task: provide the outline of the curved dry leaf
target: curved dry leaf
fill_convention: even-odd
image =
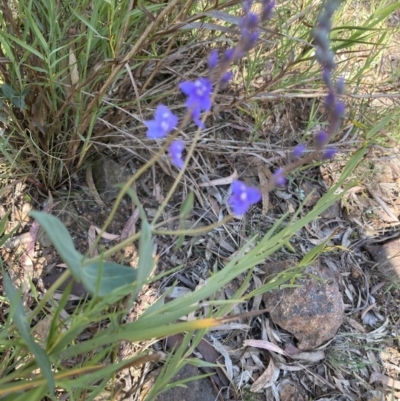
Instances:
[[[246,346],[251,346],[253,347],[265,349],[274,352],[284,355],[287,355],[286,352],[276,345],[268,341],[258,340],[245,340],[243,344]]]
[[[270,387],[271,385],[275,383],[279,375],[280,370],[276,367],[274,362],[272,358],[270,360],[267,368],[259,378],[254,382],[250,388],[251,393],[252,392],[260,392],[262,389]]]
[[[295,360],[299,360],[311,362],[317,362],[324,359],[325,357],[325,352],[321,351],[314,351],[312,352],[302,352],[292,355],[291,354],[291,358]]]
[[[371,384],[378,381],[382,383],[384,385],[391,389],[392,388],[399,390],[400,390],[400,381],[392,379],[389,377],[379,373],[375,372],[371,374],[371,375],[369,383]]]

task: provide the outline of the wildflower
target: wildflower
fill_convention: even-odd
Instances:
[[[322,155],[322,158],[326,160],[331,159],[337,154],[338,150],[335,148],[328,148],[326,149],[325,149]]]
[[[284,168],[279,168],[273,175],[273,180],[276,187],[282,187],[286,186],[288,181],[284,175]]]
[[[206,111],[210,111],[212,104],[212,84],[209,78],[199,78],[194,81],[187,81],[180,84],[179,87],[183,93],[187,96],[186,105],[187,108],[192,110],[192,117],[196,124],[201,128],[203,128],[203,125],[200,120],[199,116],[201,110]]]
[[[233,58],[235,54],[235,49],[231,48],[230,48],[226,50],[224,54],[224,60],[225,62],[229,62],[233,61]]]
[[[320,131],[316,136],[316,140],[319,146],[322,146],[326,144],[328,140],[328,136],[327,132],[323,131]]]
[[[304,144],[298,144],[293,150],[291,156],[294,158],[298,158],[302,157],[306,149],[306,145]]]
[[[180,140],[176,140],[171,143],[169,147],[169,153],[171,161],[177,168],[182,169],[184,165],[184,163],[182,157],[182,153],[185,147],[184,142]]]
[[[163,138],[177,126],[178,122],[178,117],[173,114],[167,106],[161,104],[157,106],[154,120],[144,121],[144,124],[148,127],[147,136],[149,138],[156,139]]]
[[[342,95],[344,92],[344,82],[345,82],[343,77],[339,77],[336,83],[336,90],[339,95]]]
[[[237,216],[241,216],[246,213],[252,204],[258,203],[261,199],[261,192],[256,188],[247,186],[243,181],[235,180],[231,186],[232,194],[228,202],[232,209],[233,213]]]
[[[215,69],[218,63],[218,51],[214,49],[210,54],[209,58],[208,59],[208,69],[211,71]]]
[[[220,81],[222,86],[224,87],[233,77],[233,75],[234,75],[232,71],[227,71],[229,72],[224,73],[222,77],[221,76],[221,81]]]
[[[247,14],[242,18],[241,19],[239,24],[242,29],[245,29],[252,30],[256,29],[260,21],[259,20],[259,16],[256,14],[251,12]]]
[[[268,0],[263,0],[262,3],[261,21],[265,21],[271,17],[272,11],[275,5],[276,4],[272,1]]]

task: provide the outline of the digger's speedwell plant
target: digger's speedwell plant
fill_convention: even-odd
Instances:
[[[0,332],[1,373],[0,378],[0,398],[6,400],[33,400],[69,398],[76,400],[93,400],[107,392],[110,399],[115,399],[123,391],[117,385],[117,373],[121,370],[164,359],[163,369],[145,400],[153,400],[158,394],[171,386],[170,381],[177,371],[189,363],[199,366],[210,366],[207,362],[192,356],[192,352],[208,328],[236,318],[229,315],[234,304],[260,293],[276,288],[293,277],[295,272],[288,271],[278,276],[255,291],[247,292],[253,268],[282,247],[287,246],[294,233],[310,222],[341,197],[341,185],[365,154],[364,148],[351,158],[337,183],[321,198],[312,211],[301,218],[298,210],[289,220],[283,215],[265,235],[253,237],[221,270],[215,268],[205,285],[184,296],[165,302],[175,285],[170,288],[131,322],[124,322],[139,294],[147,285],[177,270],[180,266],[154,277],[152,273],[158,259],[153,253],[153,237],[157,235],[194,236],[207,232],[231,219],[229,215],[212,225],[198,229],[166,231],[158,221],[184,173],[211,110],[216,93],[232,79],[231,66],[254,48],[261,34],[261,28],[272,16],[274,5],[270,0],[264,0],[258,6],[258,12],[253,12],[252,1],[245,1],[239,26],[240,38],[237,45],[222,52],[214,49],[208,57],[208,75],[181,82],[179,88],[186,98],[186,114],[181,119],[171,111],[171,105],[159,104],[152,120],[146,120],[147,137],[164,141],[157,155],[142,166],[122,188],[102,231],[107,229],[124,195],[128,194],[139,211],[142,230],[95,257],[90,258],[76,250],[69,232],[59,219],[46,213],[33,212],[32,216],[43,226],[68,269],[43,295],[31,285],[32,308],[27,308],[26,295],[22,298],[7,273],[3,271],[3,282],[7,297],[2,298],[6,317]],[[62,4],[49,1],[50,7],[41,2],[30,2],[24,13],[26,26],[35,27],[36,38],[31,46],[21,46],[33,36],[19,34],[19,24],[12,25],[9,14],[3,24],[7,28],[6,41],[1,51],[14,55],[10,42],[26,49],[10,62],[20,62],[21,69],[17,69],[15,78],[21,85],[25,77],[20,74],[29,60],[27,76],[31,73],[39,77],[46,65],[54,74],[49,74],[49,79],[65,79],[63,73],[56,69],[58,61],[55,57],[60,51],[70,61],[66,65],[74,82],[65,86],[66,101],[60,105],[58,116],[64,116],[66,126],[78,105],[83,107],[76,119],[76,129],[69,138],[68,157],[59,172],[75,160],[80,167],[90,147],[90,138],[84,137],[84,132],[92,132],[98,115],[92,111],[106,93],[110,83],[119,78],[123,63],[127,63],[159,21],[167,16],[179,1],[173,0],[167,4],[151,5],[147,11],[157,13],[157,17],[141,34],[121,61],[111,58],[113,65],[104,85],[100,85],[91,102],[78,90],[84,85],[74,80],[74,57],[80,48],[80,61],[90,64],[88,48],[94,43],[103,40],[103,36],[79,14],[85,7],[74,10],[73,17],[78,17],[87,33],[86,42],[74,38],[71,43],[49,49],[50,35],[45,38],[30,11],[36,7],[46,15]],[[344,107],[338,98],[343,91],[343,81],[333,82],[334,57],[329,44],[332,14],[340,2],[328,0],[323,6],[314,30],[315,55],[323,70],[323,80],[327,88],[326,108],[329,119],[327,129],[316,134],[314,147],[308,150],[303,142],[294,148],[288,164],[276,170],[266,190],[286,185],[288,173],[317,159],[332,158],[337,151],[328,145],[330,136],[337,130],[344,113]],[[178,176],[151,222],[131,186],[167,150],[173,165],[179,169]],[[49,151],[51,155],[41,173],[43,177],[52,170],[63,139],[49,136],[45,129],[46,115],[38,115],[30,126],[19,125],[23,132],[37,133],[37,142],[29,142],[33,152]],[[233,182],[228,203],[234,216],[242,216],[261,199],[260,190],[238,180]],[[16,90],[11,80],[3,85],[3,98],[6,107],[16,120],[23,119],[25,92]],[[136,270],[110,261],[110,257],[134,241],[139,241],[139,260]],[[182,344],[165,358],[163,353],[149,351],[151,341],[179,333],[186,333]],[[70,275],[76,281],[82,283],[90,297],[68,315],[65,310],[71,291]],[[123,41],[118,39],[118,29],[127,33],[129,18],[139,18],[135,8],[117,28],[110,24],[110,46],[116,55],[123,45]],[[112,24],[121,12],[122,3],[111,2],[91,2],[93,18],[99,23],[100,7],[109,7],[107,16]],[[239,275],[244,275],[243,283],[229,301],[214,300],[213,295]],[[45,93],[36,93],[35,101],[45,110],[58,94],[51,81]],[[191,120],[198,128],[185,155],[185,144],[178,136]],[[126,359],[118,354],[120,341],[135,343],[134,352]],[[181,207],[181,216],[187,215],[193,206],[193,195],[189,195]],[[49,32],[59,35],[57,20],[49,20]],[[38,325],[46,325],[46,335],[33,335]],[[104,76],[106,63],[103,59],[95,72]],[[96,73],[85,77],[85,84],[96,81],[98,77]],[[54,292],[64,284],[63,294],[56,299]],[[37,50],[39,46],[49,51],[47,59]],[[2,136],[3,149],[12,138]],[[194,320],[183,319],[194,312],[199,316]],[[96,247],[101,237],[101,232],[92,246]],[[4,230],[4,220],[0,225],[0,235]],[[68,33],[73,38],[76,32],[72,30]],[[312,255],[305,255],[303,260],[309,260]],[[378,124],[370,136],[379,130]],[[188,11],[183,7],[179,15]]]

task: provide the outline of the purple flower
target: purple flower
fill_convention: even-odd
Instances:
[[[227,71],[229,72],[224,73],[222,77],[221,76],[221,81],[220,81],[222,86],[224,86],[232,79],[234,74],[233,73],[232,71]]]
[[[251,205],[256,203],[261,200],[261,191],[256,188],[247,186],[243,181],[235,180],[231,186],[232,194],[228,201],[228,203],[232,209],[233,213],[237,216],[242,216],[249,209]]]
[[[337,154],[338,150],[335,148],[327,148],[323,153],[322,158],[326,160],[331,159]]]
[[[344,91],[345,82],[343,77],[339,77],[336,83],[336,90],[339,95],[341,95],[345,92]]]
[[[255,45],[260,36],[260,32],[258,31],[251,32],[246,29],[242,29],[242,39],[240,43],[240,48],[242,52],[246,52],[252,49]]]
[[[323,131],[320,131],[316,136],[316,140],[318,144],[318,145],[322,146],[326,144],[328,140],[328,136],[327,132]]]
[[[270,18],[272,13],[272,11],[275,5],[274,1],[267,0],[263,0],[262,3],[263,6],[261,14],[261,20],[264,21]]]
[[[242,7],[245,14],[249,13],[251,9],[253,1],[254,0],[245,0],[243,3]]]
[[[344,117],[345,111],[345,105],[341,102],[337,102],[335,106],[335,113],[336,117],[340,118]]]
[[[183,93],[187,96],[186,105],[187,108],[192,110],[192,117],[196,124],[201,128],[203,128],[203,125],[200,121],[199,116],[201,110],[206,111],[210,111],[212,104],[212,84],[209,78],[199,78],[194,81],[187,81],[180,84],[179,87]]]
[[[235,53],[235,49],[234,48],[230,48],[226,50],[224,54],[224,60],[225,62],[229,62],[233,61],[233,58]]]
[[[284,175],[285,171],[284,172],[284,168],[280,168],[273,174],[273,178],[275,186],[279,188],[279,187],[283,187],[286,186],[288,181]]]
[[[242,29],[247,29],[252,30],[256,29],[259,23],[259,17],[257,14],[253,13],[248,13],[240,20],[240,24],[239,24]]]
[[[178,122],[178,117],[173,114],[167,106],[161,104],[157,106],[154,120],[143,121],[148,128],[147,135],[148,138],[156,139],[163,138],[177,126]]]
[[[171,143],[169,147],[169,153],[171,161],[177,168],[182,169],[184,165],[184,163],[182,157],[182,153],[185,147],[184,142],[180,140],[176,140]]]
[[[293,150],[291,156],[294,158],[298,158],[302,157],[306,149],[306,145],[304,144],[298,144]]]
[[[208,69],[211,71],[215,69],[218,63],[218,52],[217,50],[213,50],[210,54],[208,61]]]

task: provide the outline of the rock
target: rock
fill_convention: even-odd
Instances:
[[[309,197],[305,203],[305,206],[310,207],[311,207],[315,206],[318,201],[320,200],[321,196],[320,192],[319,191],[320,187],[316,185],[309,181],[304,181],[301,187],[303,192],[305,196],[309,196]]]
[[[156,401],[214,401],[219,398],[209,378],[202,378],[204,379],[195,380],[185,384],[187,387],[176,386],[160,394],[156,399]],[[197,367],[187,364],[171,381],[171,383],[181,380],[203,374]]]
[[[294,283],[300,287],[273,290],[263,295],[263,300],[273,322],[294,335],[298,342],[297,347],[301,350],[312,350],[333,338],[343,321],[344,306],[338,283],[333,273],[323,267],[317,262],[304,270],[303,277]],[[277,262],[263,267],[269,277],[288,268],[287,262]]]
[[[400,278],[400,237],[393,240],[382,245],[365,245],[364,249],[368,251],[373,259],[377,264],[378,269],[388,278],[393,279],[393,274],[399,278]]]
[[[102,199],[107,203],[112,202],[118,195],[120,191],[116,186],[116,184],[127,182],[131,176],[129,169],[109,158],[103,158],[100,162],[92,166],[92,173],[94,182],[97,190]]]
[[[283,379],[283,380],[279,382],[278,388],[278,392],[280,397],[280,401],[304,401],[307,399],[303,393],[303,389],[295,384],[292,380],[288,379]]]
[[[340,207],[338,202],[336,202],[334,203],[321,213],[321,217],[325,219],[334,219],[340,216]]]

